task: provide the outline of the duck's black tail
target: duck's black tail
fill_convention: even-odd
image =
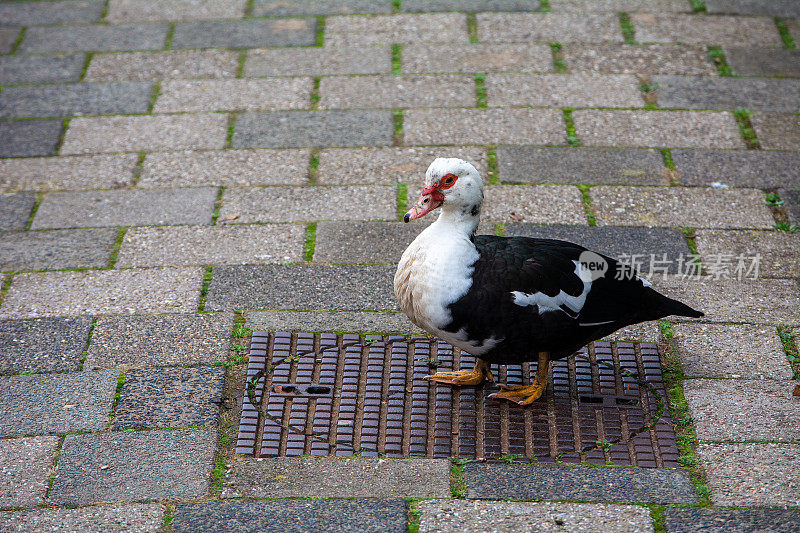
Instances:
[[[659,298],[655,308],[659,314],[659,318],[665,317],[670,315],[683,316],[697,318],[704,316],[703,312],[694,309],[680,301],[668,297],[655,291],[653,291]]]

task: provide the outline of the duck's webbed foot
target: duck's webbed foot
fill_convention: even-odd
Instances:
[[[541,397],[546,389],[550,365],[549,354],[546,352],[540,352],[538,362],[536,377],[531,385],[523,386],[512,386],[504,384],[500,384],[501,391],[490,395],[489,398],[501,399],[505,399],[521,405],[526,406],[531,404]]]
[[[478,359],[473,370],[450,371],[440,372],[433,375],[426,376],[425,379],[432,381],[458,386],[478,385],[487,379],[490,381],[495,381],[490,371],[489,364],[482,360]]]

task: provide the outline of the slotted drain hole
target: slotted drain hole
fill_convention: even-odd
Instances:
[[[332,455],[458,457],[466,459],[499,459],[506,456],[535,457],[541,462],[556,461],[677,468],[679,452],[668,413],[655,416],[665,393],[657,345],[649,343],[592,343],[573,356],[553,363],[546,394],[531,406],[523,407],[486,398],[499,389],[495,383],[459,388],[424,380],[424,376],[437,371],[472,368],[476,359],[440,340],[431,338],[321,333],[256,332],[252,337],[247,379],[254,384],[245,390],[236,453],[258,457]],[[535,363],[518,365],[491,365],[498,383],[529,384],[535,373]],[[640,386],[642,377],[648,386]]]

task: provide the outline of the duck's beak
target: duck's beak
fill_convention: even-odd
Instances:
[[[435,185],[431,185],[431,186],[424,188],[420,197],[416,204],[405,214],[404,219],[406,223],[413,219],[421,218],[442,204],[444,196],[441,192]]]

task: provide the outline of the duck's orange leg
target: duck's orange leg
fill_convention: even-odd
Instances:
[[[426,376],[425,379],[436,382],[459,386],[476,385],[481,384],[484,380],[495,381],[490,371],[490,365],[481,359],[477,359],[476,363],[473,370],[450,371],[440,372],[433,375]]]
[[[538,362],[536,375],[533,384],[526,386],[511,386],[503,384],[499,385],[502,390],[489,396],[491,398],[506,399],[520,405],[526,406],[531,404],[541,397],[546,388],[549,373],[550,361],[548,352],[538,352]]]

